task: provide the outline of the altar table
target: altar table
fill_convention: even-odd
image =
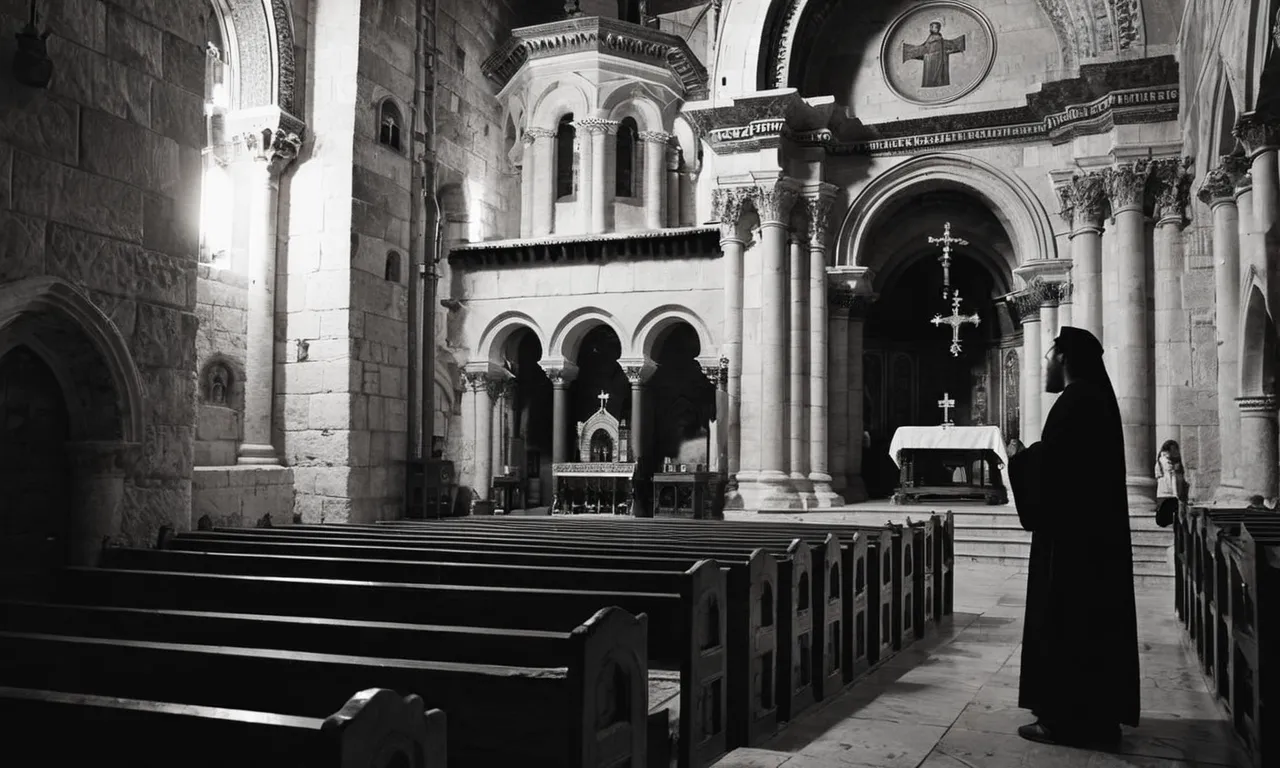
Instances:
[[[900,504],[932,498],[983,500],[988,504],[1007,504],[1009,499],[1007,468],[1008,458],[1000,429],[994,426],[950,426],[916,427],[899,427],[895,432],[889,448],[890,455],[900,471],[900,483],[893,500]]]

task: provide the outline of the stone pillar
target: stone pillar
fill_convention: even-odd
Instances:
[[[141,452],[141,445],[109,441],[87,441],[65,443],[70,471],[70,493],[66,551],[69,565],[97,567],[104,547],[108,542],[117,543],[122,533],[125,480]]]
[[[843,506],[845,500],[832,490],[832,477],[830,473],[828,431],[828,363],[829,347],[827,267],[827,243],[830,226],[830,216],[835,189],[831,187],[822,189],[817,197],[806,199],[810,221],[808,286],[809,290],[809,319],[807,328],[809,335],[808,363],[809,409],[809,477],[818,506]]]
[[[608,209],[613,200],[613,185],[609,184],[610,176],[607,162],[609,155],[609,137],[616,135],[620,122],[599,118],[587,118],[577,122],[584,134],[584,151],[589,145],[589,152],[585,153],[582,163],[585,170],[589,154],[591,171],[583,183],[583,195],[589,198],[584,219],[584,227],[587,232],[597,234],[607,232]]]
[[[515,449],[516,440],[514,426],[518,417],[516,410],[516,402],[518,387],[517,382],[512,376],[495,383],[495,389],[498,394],[498,405],[494,408],[495,414],[495,474],[506,475],[505,466],[517,467],[519,463],[516,458]]]
[[[1139,161],[1107,169],[1103,177],[1116,226],[1106,236],[1115,238],[1111,251],[1117,260],[1114,274],[1117,284],[1115,303],[1104,307],[1106,361],[1118,398],[1124,437],[1130,512],[1150,513],[1154,510],[1155,481],[1151,469],[1155,457],[1153,442],[1153,411],[1150,390],[1153,383],[1153,352],[1148,340],[1148,311],[1147,256],[1143,202],[1152,167],[1149,162]]]
[[[1190,381],[1190,339],[1189,318],[1182,304],[1182,276],[1185,270],[1185,259],[1182,234],[1189,197],[1190,178],[1181,159],[1162,159],[1156,163],[1157,191],[1154,248],[1153,336],[1154,342],[1155,425],[1154,444],[1158,446],[1168,439],[1176,440],[1182,445],[1181,420],[1177,414],[1175,392]]]
[[[474,437],[477,433],[476,424],[476,400],[473,374],[463,372],[461,379],[461,402],[460,425],[463,442],[461,462],[458,481],[460,487],[475,487],[476,445]]]
[[[1041,359],[1043,360],[1053,345],[1059,331],[1058,300],[1059,292],[1056,284],[1046,283],[1038,286],[1041,293],[1040,312],[1040,339]],[[1042,379],[1040,394],[1040,404],[1041,426],[1048,415],[1057,398],[1057,394],[1045,391]]]
[[[1058,315],[1057,317],[1059,331],[1062,327],[1071,326],[1077,327],[1074,322],[1075,317],[1073,300],[1074,284],[1071,282],[1066,282],[1058,285],[1059,293]]]
[[[1277,441],[1280,437],[1277,430],[1277,401],[1275,395],[1268,394],[1260,396],[1238,398],[1237,402],[1240,415],[1240,439],[1242,456],[1247,458],[1242,462],[1239,469],[1245,497],[1261,496],[1265,499],[1274,499],[1278,494]]]
[[[1043,386],[1042,373],[1044,363],[1040,324],[1040,295],[1034,286],[1011,296],[1011,306],[1021,323],[1023,336],[1021,381],[1020,382],[1021,418],[1020,428],[1021,442],[1028,446],[1040,439],[1043,424],[1041,407]]]
[[[847,503],[857,503],[867,499],[865,482],[861,475],[863,454],[864,412],[863,404],[864,386],[864,331],[865,319],[870,303],[868,297],[855,294],[850,306],[846,349],[847,367],[847,386],[846,405],[848,428],[844,496]]]
[[[1280,144],[1280,122],[1267,122],[1252,112],[1241,117],[1235,128],[1235,134],[1245,147],[1250,161],[1250,174],[1252,181],[1252,220],[1253,227],[1252,262],[1265,277],[1268,288],[1268,303],[1277,297],[1277,285],[1280,281],[1280,267],[1274,266],[1280,259],[1280,172],[1277,155]]]
[[[249,213],[247,319],[243,427],[244,439],[238,450],[238,463],[246,465],[279,465],[280,460],[272,441],[272,411],[274,402],[275,304],[279,178],[286,166],[296,158],[301,142],[295,134],[265,132],[244,134],[244,147],[253,159],[249,168],[251,175]]]
[[[630,443],[633,461],[639,457],[643,449],[643,434],[645,429],[643,401],[646,383],[654,368],[653,364],[646,360],[638,363],[633,363],[629,361],[619,361],[624,373],[629,381],[631,390],[631,402],[629,423],[630,429]]]
[[[849,333],[849,320],[855,297],[849,288],[842,286],[832,286],[829,290],[829,346],[827,351],[828,373],[828,383],[829,468],[833,490],[845,496],[849,485],[847,472],[849,445],[852,438],[849,431],[850,423],[848,411],[849,361],[847,354]]]
[[[1215,334],[1218,371],[1219,458],[1220,478],[1217,500],[1226,502],[1242,500],[1243,492],[1237,472],[1240,461],[1240,417],[1237,405],[1239,368],[1238,343],[1240,284],[1239,219],[1235,196],[1238,182],[1247,174],[1248,164],[1240,157],[1225,156],[1218,167],[1208,173],[1198,193],[1200,200],[1210,207],[1213,228],[1212,241],[1215,283]]]
[[[475,430],[472,434],[474,449],[474,467],[471,479],[474,496],[479,501],[489,501],[492,483],[493,451],[492,432],[493,426],[492,403],[489,374],[485,372],[466,372],[466,381],[470,391],[473,408],[472,423]]]
[[[666,221],[668,227],[677,228],[682,225],[681,216],[682,207],[681,202],[682,196],[680,170],[680,152],[673,146],[669,146],[667,152],[667,188]]]
[[[563,463],[570,460],[570,442],[567,394],[569,384],[576,377],[577,369],[566,363],[559,367],[549,367],[543,368],[553,386],[552,463]]]
[[[786,271],[788,222],[797,197],[796,187],[788,180],[780,180],[751,188],[753,202],[760,219],[761,239],[762,308],[760,318],[760,426],[761,458],[757,482],[761,487],[761,501],[768,505],[791,502],[787,457],[789,445],[786,439],[788,348],[786,330],[788,316]]]
[[[534,136],[527,131],[522,138],[523,147],[522,164],[520,169],[521,177],[521,203],[520,236],[526,238],[532,235],[532,221],[534,213],[537,171],[535,164]]]
[[[728,360],[726,423],[724,429],[726,437],[727,461],[726,469],[731,487],[736,487],[736,473],[741,469],[741,413],[743,322],[743,267],[745,243],[738,226],[746,193],[742,188],[716,189],[713,195],[713,205],[720,224],[724,272],[724,294],[723,308],[724,341],[722,357]]]
[[[595,146],[592,133],[593,128],[589,123],[590,118],[586,118],[574,122],[576,151],[578,155],[577,171],[578,175],[578,193],[577,206],[582,232],[593,232],[594,200],[602,194],[603,179],[596,178],[596,164],[593,159]]]
[[[1101,263],[1103,226],[1102,222],[1106,199],[1101,174],[1091,173],[1075,177],[1071,184],[1061,190],[1064,206],[1063,218],[1069,217],[1072,224],[1071,243],[1073,288],[1072,296],[1071,325],[1090,331],[1102,342],[1105,332],[1103,325]]]
[[[554,221],[554,209],[556,200],[555,177],[554,146],[556,130],[538,127],[531,127],[526,130],[526,140],[532,140],[532,153],[534,172],[531,179],[532,193],[531,236],[539,237],[551,234]]]
[[[715,429],[709,430],[710,441],[708,456],[709,470],[713,472],[724,472],[727,464],[727,457],[724,426],[727,413],[727,401],[728,361],[722,357],[715,366],[702,365],[703,374],[715,388],[715,406],[716,410]]]
[[[808,315],[808,275],[809,259],[807,230],[791,233],[789,268],[789,379],[788,396],[789,406],[788,421],[790,478],[805,487],[808,483],[809,457],[807,409],[808,383],[808,370],[806,356],[808,349],[807,325]]]
[[[663,228],[665,220],[666,192],[666,156],[671,134],[657,131],[640,132],[639,137],[645,148],[645,161],[644,204],[647,228],[653,230]]]

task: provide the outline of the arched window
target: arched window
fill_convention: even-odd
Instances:
[[[399,110],[392,100],[388,98],[383,100],[379,109],[379,143],[396,151],[400,151],[402,147],[402,139],[401,139],[403,120]]]
[[[638,127],[636,122],[631,116],[622,120],[617,133],[615,161],[615,193],[616,197],[629,198],[635,196],[636,147],[638,140]]]
[[[393,250],[388,252],[386,258],[384,276],[387,281],[398,283],[401,281],[401,258],[399,253]]]
[[[200,234],[200,261],[222,267],[229,267],[232,238],[233,185],[227,166],[225,127],[225,117],[230,105],[231,67],[221,20],[215,11],[211,10],[205,18],[206,51],[204,89],[204,109],[206,132],[202,154],[202,178]]]
[[[574,193],[575,181],[574,177],[576,129],[573,124],[574,115],[567,114],[560,119],[557,129],[556,140],[556,199],[572,196]]]

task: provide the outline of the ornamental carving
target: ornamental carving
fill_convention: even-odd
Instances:
[[[864,294],[858,294],[845,285],[829,286],[828,300],[831,311],[841,315],[846,315],[853,320],[865,319],[870,309],[872,302],[872,298]]]
[[[1152,175],[1157,184],[1157,195],[1155,208],[1157,217],[1182,219],[1189,201],[1192,177],[1189,171],[1193,162],[1191,158],[1162,158],[1153,163]]]
[[[1274,149],[1280,146],[1280,122],[1269,120],[1254,113],[1250,113],[1241,116],[1235,126],[1233,132],[1235,137],[1243,143],[1250,157],[1268,149]]]
[[[561,386],[566,385],[572,381],[575,377],[574,373],[568,369],[560,368],[545,368],[544,371],[547,377],[554,386]]]
[[[791,212],[798,199],[798,191],[794,183],[787,180],[780,180],[775,183],[747,187],[748,193],[762,223],[787,223]]]
[[[611,120],[595,117],[588,117],[576,121],[575,126],[589,134],[599,134],[612,135],[616,134],[621,124],[620,121]]]
[[[1219,166],[1207,172],[1197,192],[1198,199],[1207,205],[1217,205],[1234,201],[1235,184],[1231,176],[1223,167]]]
[[[814,249],[825,249],[830,235],[831,217],[834,201],[829,195],[819,195],[818,197],[808,198],[804,200],[811,226],[809,230],[810,238],[810,247]]]
[[[1029,322],[1038,322],[1040,318],[1039,314],[1042,298],[1039,292],[1030,290],[1030,285],[1027,290],[1011,294],[1006,301],[1021,324],[1025,324]]]
[[[476,393],[487,389],[489,378],[487,373],[479,372],[464,372],[462,375],[462,384],[463,388]]]
[[[719,390],[727,388],[729,364],[728,358],[722,357],[717,365],[702,365],[703,374],[711,385]]]
[[[1230,178],[1237,191],[1251,186],[1251,170],[1252,164],[1249,158],[1242,153],[1225,155],[1220,158],[1220,168],[1226,172]]]
[[[621,367],[629,383],[633,386],[643,383],[645,370],[643,366],[630,365]]]
[[[1266,394],[1258,396],[1252,396],[1240,397],[1236,399],[1237,406],[1241,412],[1261,413],[1274,414],[1278,409],[1279,404],[1276,396],[1272,394]]]
[[[737,238],[737,227],[741,217],[744,205],[750,197],[749,189],[741,187],[715,188],[712,200],[714,213],[720,224],[722,239]]]
[[[1072,303],[1073,289],[1073,283],[1069,281],[1057,284],[1058,300],[1060,304],[1068,304]]]
[[[558,133],[553,129],[533,126],[526,129],[523,140],[528,144],[532,144],[539,139],[554,139]]]
[[[659,131],[643,131],[638,133],[638,138],[643,142],[665,145],[669,144],[674,135]]]
[[[248,157],[268,163],[270,171],[274,174],[280,173],[298,156],[302,142],[300,135],[279,129],[264,129],[260,131],[248,131],[233,138],[233,144]]]
[[[1079,217],[1079,221],[1084,224],[1097,224],[1104,215],[1107,201],[1106,189],[1103,174],[1094,172],[1074,176],[1070,186],[1073,211],[1074,215]]]
[[[1103,180],[1106,196],[1110,202],[1113,212],[1129,208],[1142,208],[1147,184],[1152,172],[1152,162],[1145,160],[1131,162],[1103,170]]]

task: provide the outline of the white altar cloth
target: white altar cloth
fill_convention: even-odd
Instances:
[[[933,426],[929,427],[913,426],[900,427],[895,431],[889,447],[889,453],[896,466],[902,467],[898,456],[899,450],[912,449],[993,450],[999,459],[1001,479],[1012,501],[1012,490],[1007,472],[1008,457],[1000,429],[994,425],[984,426]]]

